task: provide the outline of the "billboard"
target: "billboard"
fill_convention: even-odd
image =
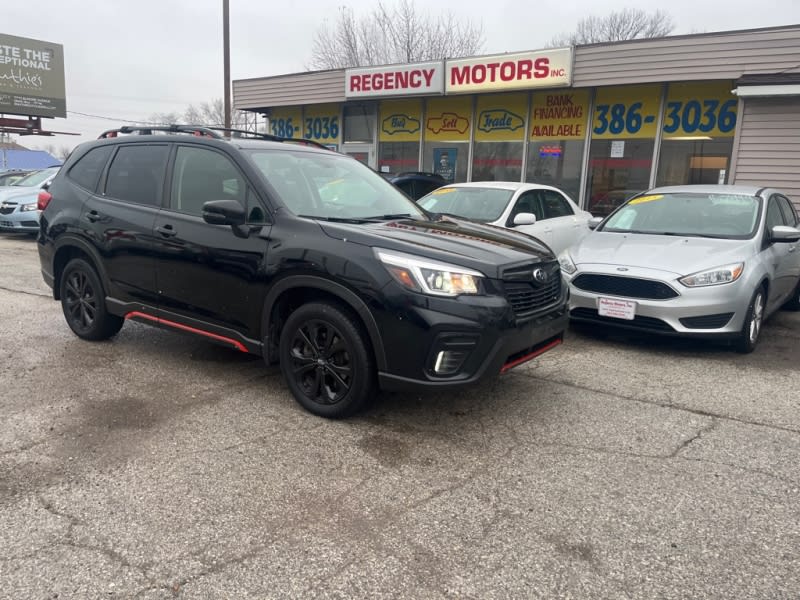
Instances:
[[[65,83],[64,72],[63,45],[8,35],[0,33],[0,113],[28,116],[53,117],[66,117]]]

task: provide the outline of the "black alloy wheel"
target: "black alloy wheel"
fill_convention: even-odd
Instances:
[[[313,303],[299,308],[290,315],[282,331],[280,343],[280,358],[281,368],[290,390],[301,405],[314,414],[330,418],[338,418],[350,415],[364,407],[375,393],[375,377],[372,354],[359,325],[355,318],[338,306],[326,303]]]
[[[61,281],[61,300],[63,313],[69,326],[76,335],[84,339],[95,341],[110,338],[120,330],[124,323],[124,319],[108,313],[106,309],[104,292],[98,276],[93,268],[84,259],[72,259],[63,270]]]

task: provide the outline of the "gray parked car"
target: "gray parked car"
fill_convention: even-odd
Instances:
[[[800,220],[790,200],[776,189],[739,186],[678,186],[654,189],[629,200],[599,224],[579,244],[559,255],[561,267],[571,291],[570,309],[571,319],[661,334],[731,339],[740,352],[752,352],[758,340],[762,321],[783,305],[794,310],[800,309]]]

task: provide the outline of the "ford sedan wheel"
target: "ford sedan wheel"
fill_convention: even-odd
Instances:
[[[744,323],[742,329],[736,342],[736,348],[739,353],[751,353],[755,348],[759,338],[763,322],[765,303],[765,293],[763,288],[759,288],[754,295],[749,305]]]

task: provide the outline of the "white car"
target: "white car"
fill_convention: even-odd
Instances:
[[[592,216],[589,212],[581,210],[570,198],[557,188],[537,184],[513,182],[472,182],[447,185],[436,190],[417,201],[421,207],[432,213],[447,214],[475,221],[512,229],[528,234],[547,244],[556,255],[577,243],[590,232],[588,224]]]

